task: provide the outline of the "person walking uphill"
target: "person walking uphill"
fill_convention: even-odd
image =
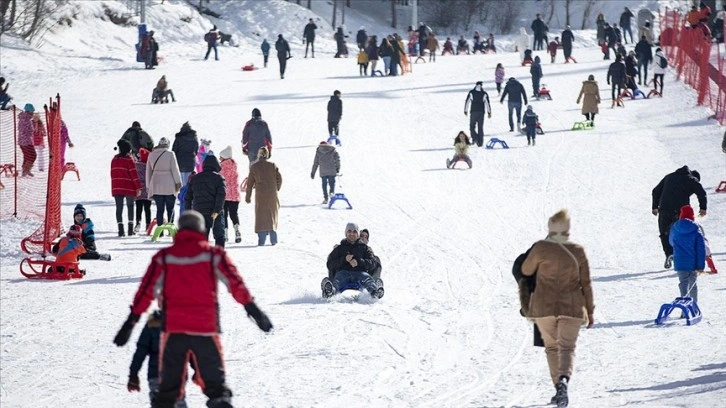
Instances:
[[[671,226],[669,236],[669,242],[673,247],[674,270],[678,273],[680,296],[683,297],[690,296],[698,304],[698,291],[696,282],[698,273],[704,271],[706,260],[706,248],[704,236],[694,220],[694,209],[689,205],[683,205],[680,210],[679,219]]]
[[[583,81],[583,84],[577,100],[578,105],[582,99],[583,100],[582,113],[586,119],[592,122],[592,126],[594,126],[594,119],[596,114],[599,113],[599,103],[601,102],[599,92],[599,87],[597,81],[595,81],[594,75],[589,75],[587,81]]]
[[[208,48],[204,58],[205,62],[208,59],[211,51],[214,50],[214,54],[215,60],[219,60],[218,56],[217,43],[220,37],[220,35],[215,24],[211,30],[205,34],[204,39],[207,44]]]
[[[306,45],[305,50],[305,54],[304,58],[307,58],[308,48],[309,46],[311,49],[311,57],[314,58],[314,52],[315,30],[319,27],[314,23],[312,18],[310,18],[304,29],[303,38],[303,43]]]
[[[556,393],[551,402],[559,407],[568,406],[568,387],[572,375],[576,344],[580,328],[587,320],[587,328],[592,328],[594,324],[593,313],[595,307],[588,260],[583,247],[569,240],[570,218],[567,210],[562,209],[548,219],[548,238],[535,243],[522,265],[523,276],[536,276],[536,289],[530,298],[528,318],[533,318],[542,335],[552,383],[555,387]]]
[[[514,110],[516,111],[517,119],[517,130],[520,130],[522,99],[526,105],[528,102],[526,93],[522,84],[513,77],[510,77],[505,87],[500,99],[500,103],[503,103],[505,97],[509,96],[508,101],[508,112],[510,131],[511,133],[514,129],[514,124],[512,116]]]
[[[328,193],[328,185],[330,188],[330,196],[334,195],[335,187],[335,177],[340,171],[340,157],[335,147],[324,141],[323,140],[317,148],[311,172],[311,179],[314,179],[316,171],[320,168],[320,175],[322,182],[322,187],[324,199],[322,204],[327,204],[329,196]]]
[[[182,181],[175,153],[169,151],[169,140],[162,136],[158,145],[151,152],[148,157],[146,167],[146,184],[148,192],[148,196],[154,199],[156,206],[156,217],[157,225],[164,225],[164,211],[166,210],[167,218],[167,222],[172,223],[174,220],[174,207],[176,199],[176,195],[180,190],[182,186]]]
[[[541,65],[541,60],[539,56],[535,56],[534,61],[530,68],[530,72],[532,77],[533,97],[539,99],[540,81],[543,76]]]
[[[704,216],[707,212],[707,197],[705,191],[700,183],[700,174],[694,170],[690,170],[688,166],[684,166],[667,175],[652,189],[652,214],[658,216],[658,223],[662,247],[666,257],[664,268],[668,269],[672,266],[673,258],[673,249],[669,240],[669,234],[672,224],[679,219],[679,211],[685,205],[689,204],[691,195],[696,194],[700,208],[699,215]]]
[[[327,110],[328,134],[331,135],[339,136],[339,123],[341,119],[342,115],[342,102],[340,98],[341,94],[340,90],[335,90],[329,101],[327,105]]]
[[[567,25],[566,29],[562,32],[561,36],[561,40],[565,62],[565,63],[569,63],[570,61],[577,62],[572,56],[572,47],[575,40],[574,34],[572,33],[570,25]]]
[[[272,148],[272,142],[269,128],[266,122],[261,119],[261,111],[257,108],[252,109],[252,118],[248,121],[246,123],[243,130],[242,145],[243,154],[247,155],[250,166],[257,161],[257,154],[260,148],[264,146],[268,148],[268,153]]]
[[[625,84],[625,66],[622,62],[621,55],[617,54],[614,62],[610,64],[607,75],[607,84],[611,86],[611,96],[613,103],[614,107],[617,100],[617,106],[621,106],[618,100]]]
[[[269,332],[273,327],[269,319],[259,308],[254,301],[237,269],[223,248],[210,245],[204,235],[204,219],[197,211],[187,211],[179,218],[179,230],[171,246],[161,250],[154,255],[133,300],[130,314],[113,340],[114,344],[120,347],[127,343],[135,325],[154,299],[156,288],[160,289],[159,297],[163,303],[164,317],[162,328],[159,363],[160,379],[159,387],[152,398],[152,408],[171,408],[182,393],[182,387],[190,357],[195,361],[202,390],[208,399],[206,406],[212,408],[231,408],[232,391],[226,385],[225,368],[221,347],[218,299],[218,280],[223,283],[236,301],[244,306],[248,316],[252,317],[262,331]]]
[[[263,55],[263,59],[264,67],[266,68],[268,63],[270,47],[270,45],[267,40],[268,39],[263,39],[263,41],[261,45],[261,50]]]
[[[176,156],[181,178],[182,187],[186,185],[190,174],[194,171],[196,164],[196,159],[199,149],[199,140],[196,133],[187,120],[181,127],[179,132],[175,134],[175,138],[172,146],[172,150]]]
[[[129,237],[135,235],[134,228],[134,205],[135,197],[140,195],[142,186],[139,179],[134,160],[131,155],[131,146],[124,140],[119,140],[117,144],[119,153],[113,157],[111,161],[110,174],[111,179],[112,195],[115,199],[116,211],[116,219],[118,226],[118,236],[121,237],[125,236],[123,221],[123,205],[125,199],[127,210],[128,232]]]
[[[37,155],[33,143],[33,138],[34,128],[33,120],[35,108],[32,104],[28,103],[24,106],[24,110],[18,115],[18,144],[22,152],[23,157],[21,177],[35,177],[31,170],[37,158]]]
[[[209,237],[209,231],[212,231],[216,246],[225,247],[225,219],[224,208],[226,197],[226,189],[225,180],[219,173],[221,170],[221,166],[216,156],[209,154],[205,157],[203,164],[203,171],[191,178],[187,191],[184,198],[184,205],[185,211],[192,209],[199,212],[204,218],[205,226],[205,236]]]
[[[279,34],[275,46],[279,63],[280,69],[280,76],[283,80],[286,69],[287,59],[291,58],[290,48],[288,42],[284,39],[282,34]]]
[[[127,141],[131,145],[132,151],[134,155],[138,155],[138,150],[142,147],[148,150],[152,150],[154,147],[154,142],[150,135],[143,129],[138,121],[133,121],[132,126],[125,131],[121,138]]]
[[[278,192],[281,188],[282,178],[278,168],[274,163],[268,161],[269,155],[269,150],[265,147],[260,147],[258,154],[259,160],[250,167],[245,198],[246,203],[251,203],[251,195],[254,188],[255,192],[255,231],[258,236],[258,246],[264,246],[268,233],[270,236],[270,242],[273,246],[277,244],[277,232],[278,212],[280,206],[278,196]]]
[[[491,119],[491,107],[488,94],[483,89],[483,81],[477,81],[475,85],[474,89],[470,90],[465,101],[465,115],[468,115],[469,107],[471,103],[470,114],[470,132],[475,144],[480,147],[483,145],[483,141],[484,133],[483,134],[484,117],[485,111]]]

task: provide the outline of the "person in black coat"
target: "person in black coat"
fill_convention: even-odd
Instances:
[[[535,56],[534,61],[531,65],[530,69],[530,73],[532,77],[533,95],[534,99],[539,97],[540,81],[543,76],[541,65],[541,60],[539,56]]]
[[[635,49],[635,53],[638,61],[637,65],[638,71],[638,84],[642,84],[641,79],[647,84],[648,80],[648,66],[653,59],[653,55],[651,46],[643,35],[640,40],[636,45]]]
[[[619,20],[620,26],[622,29],[622,33],[623,39],[626,44],[628,43],[626,34],[630,33],[630,42],[633,43],[633,38],[631,26],[631,20],[635,15],[630,11],[628,7],[625,7],[624,11],[621,15]]]
[[[312,18],[310,18],[309,23],[305,25],[303,36],[303,43],[306,44],[305,53],[305,58],[307,58],[308,47],[312,48],[311,49],[311,54],[314,59],[314,50],[315,30],[319,27],[314,23]]]
[[[531,28],[534,34],[533,50],[541,50],[545,49],[546,37],[546,32],[548,31],[548,27],[546,25],[542,20],[540,14],[537,14],[531,25]]]
[[[616,55],[615,62],[611,63],[608,70],[607,77],[607,84],[611,86],[611,96],[613,101],[616,101],[621,93],[624,86],[625,80],[625,67],[621,59],[621,55]],[[617,93],[615,92],[617,87]]]
[[[288,42],[284,39],[282,34],[278,34],[278,39],[275,44],[275,48],[277,52],[277,55],[280,66],[280,76],[283,80],[285,72],[287,59],[291,58],[290,48]]]
[[[342,240],[339,245],[334,248],[327,258],[327,269],[334,272],[334,276],[332,282],[328,282],[333,285],[325,288],[325,280],[323,289],[327,297],[344,290],[346,286],[352,283],[356,283],[362,286],[374,297],[379,298],[383,296],[383,287],[379,285],[377,281],[373,279],[369,272],[372,271],[375,266],[374,256],[372,251],[363,241],[359,239],[359,229],[356,223],[348,223],[346,226],[346,238]]]
[[[707,197],[705,191],[700,183],[700,174],[695,170],[690,170],[688,166],[684,166],[667,175],[652,189],[652,214],[657,216],[661,242],[666,257],[665,268],[670,268],[672,264],[673,249],[669,242],[668,235],[672,224],[679,219],[679,212],[681,207],[690,203],[690,196],[696,194],[699,204],[699,216],[705,216],[707,212]]]
[[[363,26],[362,25],[359,31],[358,31],[356,36],[356,40],[358,47],[358,49],[365,49],[368,40],[368,36]]]
[[[607,48],[606,53],[604,59],[610,59],[610,49],[613,49],[613,52],[616,53],[617,35],[615,29],[606,22],[604,32],[605,40],[607,43]]]
[[[418,41],[419,49],[418,56],[424,56],[428,37],[429,33],[433,31],[421,21],[417,30],[418,36]]]
[[[333,95],[331,96],[327,106],[327,110],[328,114],[327,118],[328,124],[328,129],[329,135],[339,136],[339,123],[341,119],[342,115],[342,102],[340,98],[341,94],[340,90],[335,90]]]
[[[212,230],[216,246],[225,247],[224,216],[223,210],[226,196],[225,187],[225,180],[219,173],[221,166],[216,156],[208,154],[204,160],[203,165],[203,171],[190,179],[189,184],[184,200],[184,204],[185,210],[193,209],[201,213],[205,220],[206,235],[209,235],[210,228]]]
[[[199,148],[199,141],[195,130],[192,129],[189,122],[185,122],[182,126],[179,132],[175,134],[175,139],[172,146],[172,151],[175,153],[180,171],[182,186],[186,185],[190,174],[194,171],[196,164],[196,158]]]
[[[467,115],[470,110],[470,133],[474,142],[477,146],[481,147],[483,144],[483,139],[484,135],[483,130],[485,112],[488,112],[489,119],[491,116],[491,106],[487,92],[483,90],[483,81],[478,81],[473,89],[468,92],[465,104],[465,115]]]
[[[520,125],[521,119],[522,99],[526,105],[528,103],[526,93],[522,84],[512,77],[508,81],[501,96],[500,101],[503,105],[504,98],[508,96],[508,112],[510,132],[514,131],[514,124],[512,116],[513,111],[516,111],[517,119],[517,125],[518,131],[521,127]]]
[[[569,24],[566,29],[562,32],[561,37],[561,41],[564,55],[565,59],[565,63],[568,63],[571,57],[572,53],[572,48],[574,40],[574,35],[571,30],[571,26]]]
[[[348,37],[344,32],[342,27],[338,27],[334,36],[335,42],[336,40],[337,51],[334,58],[339,58],[344,55],[345,55],[347,58],[348,54],[347,46],[344,39]]]

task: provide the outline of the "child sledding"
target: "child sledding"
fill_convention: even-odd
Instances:
[[[472,144],[468,136],[464,131],[460,131],[456,137],[454,141],[455,153],[452,159],[446,159],[447,168],[452,169],[455,167],[457,162],[462,161],[466,162],[470,170],[472,167],[472,162],[468,154],[469,146]]]
[[[169,103],[169,95],[171,98],[172,102],[175,102],[175,98],[172,89],[168,88],[168,84],[166,80],[165,75],[162,76],[157,83],[156,87],[152,91],[152,104],[163,103]]]

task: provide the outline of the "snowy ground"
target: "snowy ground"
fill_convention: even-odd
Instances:
[[[285,79],[280,81],[274,57],[269,68],[244,73],[239,66],[262,61],[255,47],[221,48],[221,62],[201,61],[202,45],[185,43],[203,36],[206,23],[162,44],[165,63],[148,72],[112,44],[107,58],[95,48],[88,56],[72,38],[65,49],[30,50],[3,36],[2,68],[18,104],[41,103],[59,91],[63,99],[63,115],[76,146],[70,153],[80,168],[83,181],[65,180],[63,186],[63,219],[70,224],[74,204],[84,202],[97,227],[98,248],[113,255],[110,263],[84,262],[89,275],[76,282],[39,282],[23,279],[16,269],[21,257],[15,245],[28,229],[22,222],[2,221],[0,273],[0,399],[3,407],[103,407],[146,406],[147,394],[129,394],[125,388],[133,345],[117,349],[112,343],[151,255],[169,242],[151,243],[146,236],[117,238],[108,169],[117,139],[135,119],[156,139],[172,136],[186,120],[218,151],[231,144],[242,173],[247,165],[240,148],[241,128],[256,106],[270,125],[274,143],[273,156],[283,175],[278,246],[257,248],[252,206],[241,204],[243,242],[227,246],[257,301],[276,327],[266,336],[245,317],[244,309],[224,293],[220,298],[228,383],[235,393],[236,407],[531,407],[547,403],[552,395],[543,350],[532,346],[532,325],[519,316],[516,286],[510,274],[513,259],[546,233],[546,218],[564,206],[572,212],[572,239],[585,246],[590,259],[596,303],[595,328],[581,332],[570,396],[572,407],[718,407],[726,397],[724,274],[726,270],[726,194],[714,194],[714,186],[726,177],[726,166],[719,146],[723,130],[707,119],[711,112],[695,105],[695,93],[667,74],[663,99],[627,101],[626,108],[610,109],[609,89],[604,82],[607,66],[596,47],[574,49],[579,64],[543,63],[544,79],[555,100],[532,102],[546,133],[530,148],[523,137],[507,132],[506,106],[497,103],[493,70],[499,61],[530,90],[529,70],[518,65],[518,54],[440,57],[435,64],[415,64],[413,74],[395,78],[360,78],[354,59],[332,59],[329,51],[314,59],[303,59],[297,42]],[[650,213],[651,190],[664,175],[684,165],[699,170],[708,193],[708,216],[701,220],[722,274],[699,278],[699,297],[704,319],[690,328],[679,321],[660,328],[652,324],[661,304],[679,295],[674,271],[664,270],[656,219]],[[380,300],[320,299],[319,281],[325,274],[325,259],[349,221],[371,230],[371,245],[383,262],[387,296]],[[341,90],[344,104],[341,190],[351,200],[354,210],[321,208],[320,180],[308,178],[316,145],[326,138],[326,103],[335,88]],[[493,118],[486,121],[486,136],[506,139],[510,150],[472,148],[473,170],[446,170],[456,132],[469,129],[463,109],[466,92],[481,79],[492,98]],[[582,80],[592,73],[600,83],[603,100],[595,131],[570,132],[573,121],[582,119],[576,100]],[[151,89],[164,73],[179,102],[160,106],[148,105]],[[86,37],[119,36],[119,44],[128,43],[129,28],[114,34],[108,23],[77,22]],[[278,2],[259,21],[260,27],[277,20],[292,3]],[[203,406],[204,397],[196,386],[188,385],[190,407]],[[172,2],[167,13],[190,14],[182,3]],[[161,26],[163,12],[152,9],[150,19]],[[577,45],[591,43],[590,32],[584,32]],[[48,43],[62,43],[61,35],[49,35]]]

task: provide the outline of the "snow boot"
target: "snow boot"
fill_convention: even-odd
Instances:
[[[135,233],[134,224],[131,222],[129,222],[128,225],[128,230],[127,234],[128,236],[132,236],[136,235]]]
[[[325,197],[322,203],[323,204],[328,204],[328,202],[329,202],[327,197]]]
[[[447,158],[446,160],[446,164],[447,168],[451,168],[451,163],[450,159]]]
[[[234,227],[235,233],[235,243],[240,243],[241,241],[241,234],[239,230],[239,224],[236,224],[232,227]]]
[[[140,221],[137,221],[134,227],[134,232],[137,233],[139,232],[140,228]]]
[[[673,259],[673,255],[668,255],[666,258],[664,265],[665,270],[666,269],[670,269],[672,267]]]
[[[382,298],[384,295],[385,291],[383,287],[381,286],[380,285],[372,294],[372,296],[378,299]]]
[[[110,261],[111,259],[111,258],[110,254],[99,254],[99,260],[106,261]]]
[[[328,298],[332,297],[335,291],[333,286],[332,283],[329,278],[324,278],[322,282],[321,283],[322,294],[323,298]]]
[[[228,228],[225,227],[224,232],[224,242],[228,242]]]
[[[118,235],[119,237],[123,237],[125,236],[125,232],[123,223],[118,223]]]
[[[556,394],[554,398],[558,408],[567,407],[568,405],[568,378],[565,376],[561,376],[556,386]]]

